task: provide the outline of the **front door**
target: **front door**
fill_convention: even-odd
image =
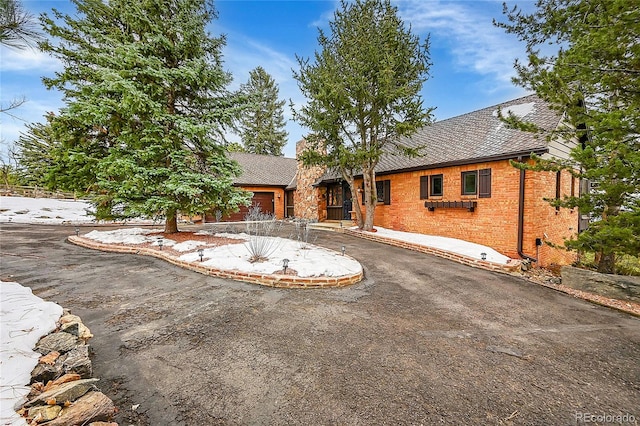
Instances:
[[[351,193],[346,182],[327,185],[327,220],[351,220],[352,200]]]

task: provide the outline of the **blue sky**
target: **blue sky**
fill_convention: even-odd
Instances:
[[[422,93],[425,107],[436,107],[435,118],[441,120],[526,95],[525,90],[512,84],[510,79],[514,75],[513,60],[524,57],[524,46],[511,35],[492,25],[492,19],[504,20],[501,0],[401,0],[393,1],[406,24],[411,25],[412,31],[423,39],[430,33],[432,59],[431,78],[425,83]],[[296,56],[310,58],[319,47],[317,42],[318,28],[326,29],[340,3],[332,0],[219,0],[214,3],[220,16],[208,28],[212,35],[227,34],[227,44],[223,51],[225,67],[234,77],[232,89],[247,81],[250,69],[261,66],[272,75],[279,86],[281,99],[287,99],[285,114],[289,136],[284,152],[287,157],[295,157],[295,142],[303,137],[307,131],[291,120],[288,99],[301,106],[305,101],[292,75],[292,69],[298,70]],[[41,82],[41,76],[50,76],[61,67],[58,62],[42,53],[33,50],[15,51],[2,46],[0,50],[1,91],[0,96],[3,107],[13,99],[25,97],[28,101],[18,109],[11,111],[12,115],[0,114],[2,156],[24,128],[25,123],[41,122],[46,111],[56,111],[64,105],[59,92],[46,90]],[[68,0],[42,1],[22,0],[24,7],[35,15],[50,11],[52,7],[72,15],[76,10]],[[533,7],[532,0],[506,1],[510,7],[516,4],[530,11]],[[230,140],[240,140],[231,135]]]

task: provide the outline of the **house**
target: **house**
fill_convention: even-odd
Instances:
[[[532,95],[435,123],[400,141],[404,145],[422,148],[423,157],[411,158],[386,152],[376,168],[376,183],[378,194],[374,225],[396,230],[456,238],[489,246],[512,258],[524,258],[546,267],[571,263],[575,255],[560,248],[564,240],[578,234],[579,214],[576,210],[553,208],[545,199],[577,194],[580,189],[579,181],[567,172],[539,172],[519,170],[510,161],[532,163],[531,153],[547,158],[567,158],[575,141],[548,141],[543,137],[509,128],[498,118],[498,108],[506,116],[509,112],[549,130],[556,129],[562,118],[538,98]],[[316,168],[310,169],[299,166],[295,196],[295,211],[298,216],[324,221],[350,218],[352,198],[348,186],[337,173]],[[299,152],[305,148],[303,140],[297,148]]]
[[[536,96],[532,95],[434,123],[399,141],[404,145],[421,149],[423,156],[411,158],[386,151],[376,169],[376,183],[378,194],[374,225],[396,230],[456,238],[489,246],[511,258],[532,260],[541,266],[563,265],[574,261],[574,254],[562,249],[563,241],[577,234],[580,221],[578,211],[552,207],[545,199],[561,198],[565,195],[577,195],[581,188],[580,182],[568,172],[538,172],[521,170],[514,167],[510,161],[532,163],[531,153],[547,158],[567,158],[576,141],[547,141],[544,137],[509,128],[499,119],[498,108],[505,116],[510,112],[545,129],[554,130],[561,122],[561,117]],[[229,153],[230,157],[239,163],[243,172],[234,184],[254,193],[252,205],[260,205],[263,211],[273,213],[278,219],[296,217],[316,221],[351,220],[353,198],[347,185],[336,172],[318,166],[306,167],[295,159],[244,153]],[[247,212],[246,207],[224,220],[242,220]],[[305,148],[304,140],[297,144],[297,157]],[[357,185],[362,185],[362,176],[356,176]],[[210,213],[205,220],[213,222],[214,218]]]
[[[274,214],[276,218],[281,219],[294,216],[294,201],[293,197],[297,167],[297,159],[275,156],[271,156],[237,152],[228,153],[228,157],[238,163],[242,170],[242,174],[234,180],[234,185],[253,193],[251,206],[259,205],[263,212]],[[239,211],[221,219],[227,221],[242,221],[247,213],[249,206],[242,206]],[[215,212],[211,211],[206,214],[205,221],[210,222],[216,221]]]

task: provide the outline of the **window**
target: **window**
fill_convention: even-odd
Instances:
[[[479,198],[491,198],[491,169],[482,169],[478,171],[478,194]]]
[[[461,188],[462,195],[473,195],[477,194],[477,179],[478,171],[471,171],[469,172],[462,172],[461,176],[461,180],[462,190]]]
[[[327,206],[342,206],[342,186],[339,184],[335,185],[331,185],[327,187]]]
[[[385,180],[383,181],[376,181],[377,201],[385,204],[386,205],[390,205],[390,180]]]
[[[443,176],[444,175],[441,174],[437,175],[432,175],[430,178],[430,192],[431,196],[442,196],[443,194]]]
[[[420,176],[420,199],[428,199],[429,185],[429,176]]]

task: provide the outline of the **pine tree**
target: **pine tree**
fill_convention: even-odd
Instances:
[[[44,41],[39,47],[60,59],[65,68],[52,78],[43,78],[44,84],[64,92],[66,106],[50,123],[61,146],[52,153],[54,165],[49,174],[51,182],[72,190],[83,189],[92,194],[97,218],[130,217],[165,217],[165,233],[177,232],[177,213],[194,214],[213,208],[225,211],[247,202],[247,194],[232,186],[233,179],[239,172],[238,165],[225,157],[222,140],[225,132],[233,123],[242,107],[238,97],[226,90],[231,78],[222,68],[221,50],[225,42],[224,37],[212,38],[205,29],[217,14],[208,0],[143,0],[132,2],[125,0],[72,0],[78,10],[73,16],[65,15],[54,9],[52,18],[45,14],[41,19],[45,32],[60,41]]]
[[[0,0],[0,44],[15,49],[26,49],[32,47],[37,41],[41,39],[41,35],[38,29],[33,15],[26,11],[18,0]],[[26,101],[25,96],[11,100],[7,105],[0,105],[0,113],[6,113],[23,105]]]
[[[637,255],[640,251],[640,126],[640,12],[637,1],[619,0],[538,0],[535,13],[527,14],[516,8],[504,11],[510,23],[495,23],[527,44],[528,63],[516,62],[517,84],[534,91],[565,117],[566,124],[546,136],[578,141],[569,161],[548,161],[538,158],[537,170],[569,170],[572,174],[598,187],[594,190],[553,202],[556,206],[572,208],[578,207],[581,214],[593,217],[590,226],[575,239],[566,242],[567,247],[582,251],[593,251],[597,253],[599,271],[611,273],[615,272],[615,256],[622,253]],[[542,131],[517,121],[512,123],[530,131]],[[555,47],[555,52],[544,55]]]
[[[242,140],[246,152],[265,155],[283,156],[282,149],[286,143],[287,133],[285,127],[283,108],[285,101],[278,100],[279,90],[274,80],[262,67],[259,66],[250,72],[249,81],[241,86],[241,91],[250,98],[250,103],[241,118],[240,124]]]
[[[0,0],[0,44],[14,48],[23,49],[33,46],[41,37],[39,32],[33,15],[26,11],[18,0]]]
[[[50,122],[54,118],[52,114],[45,116],[47,123],[34,123],[26,125],[28,131],[21,133],[15,144],[15,157],[19,166],[18,170],[21,182],[27,185],[46,186],[48,181],[47,177],[53,165],[53,161],[52,154],[59,144],[56,142]]]
[[[300,123],[312,131],[307,137],[308,147],[302,158],[308,164],[321,164],[340,171],[344,180],[349,184],[352,194],[356,194],[354,175],[362,174],[364,183],[364,202],[366,213],[364,219],[357,196],[353,205],[360,229],[372,230],[377,196],[374,170],[386,145],[396,146],[398,154],[417,154],[398,144],[398,137],[410,135],[431,121],[431,109],[424,110],[419,92],[428,77],[430,63],[428,39],[423,43],[407,29],[389,0],[357,0],[353,3],[342,0],[340,10],[335,12],[334,19],[330,24],[331,36],[320,30],[318,40],[322,50],[315,53],[315,63],[298,57],[300,71],[294,75],[302,92],[310,101],[294,115]]]

